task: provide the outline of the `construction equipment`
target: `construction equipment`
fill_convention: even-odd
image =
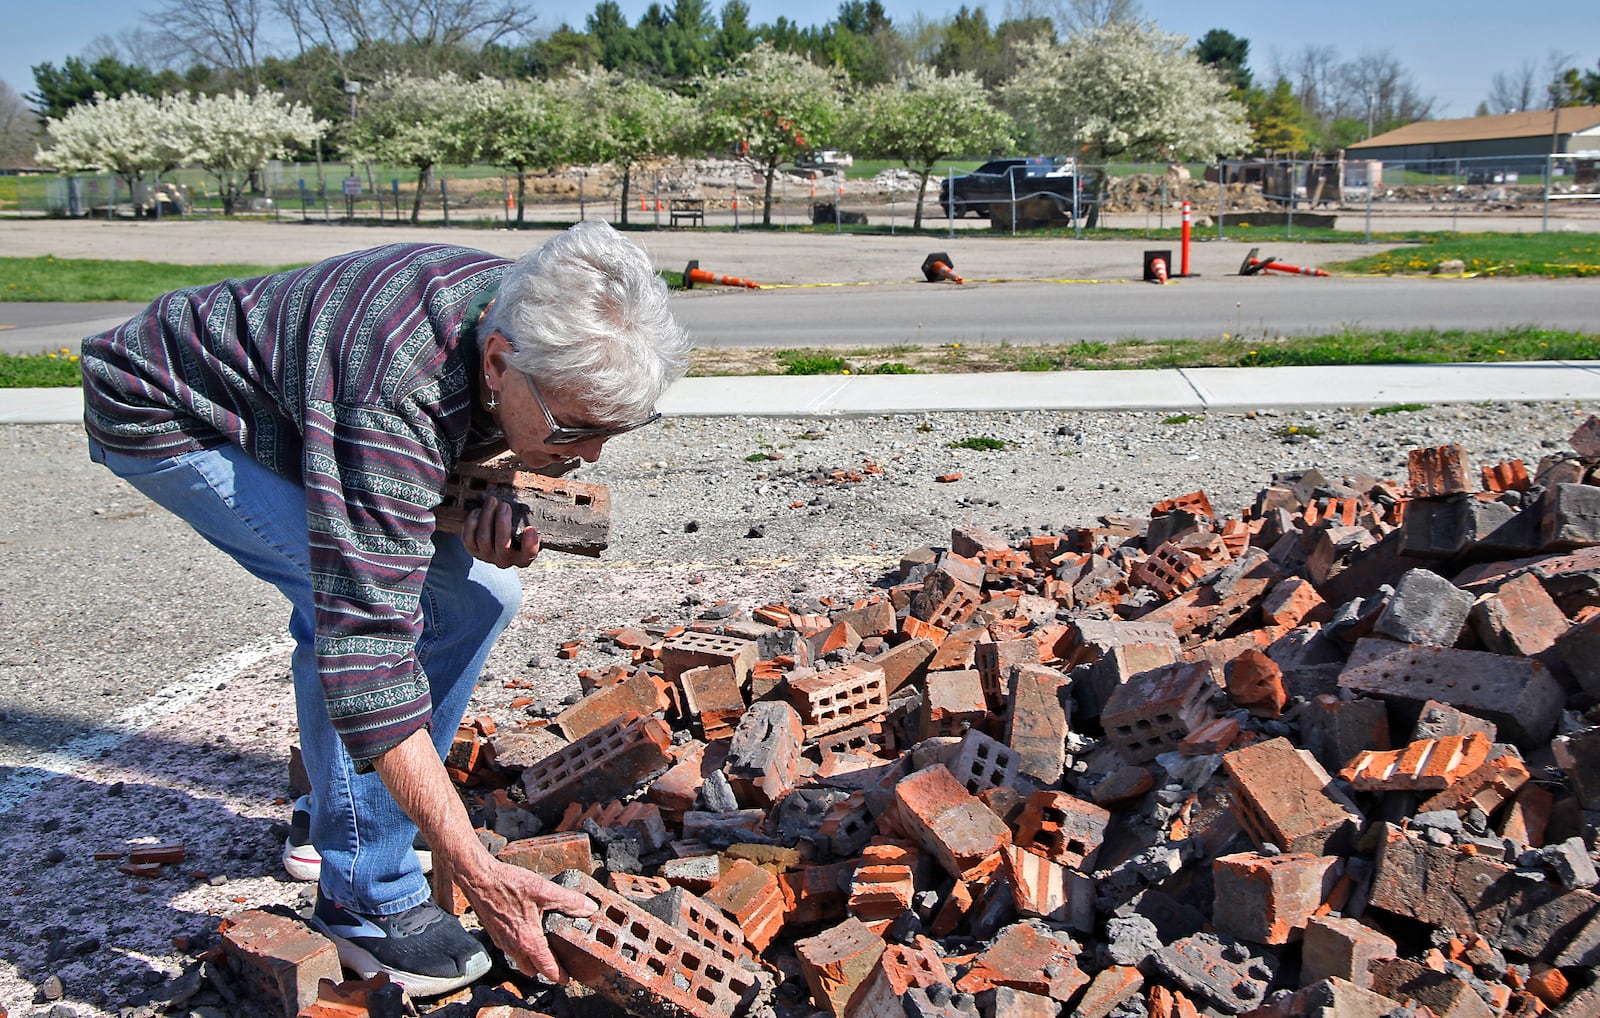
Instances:
[[[958,284],[964,283],[964,279],[953,271],[953,260],[946,252],[935,252],[929,254],[922,263],[921,270],[925,278],[929,282],[951,281]]]
[[[687,265],[683,273],[683,284],[685,289],[692,289],[696,283],[705,284],[714,284],[741,287],[752,289],[760,289],[760,284],[736,277],[714,274],[700,269],[698,260],[691,260]]]

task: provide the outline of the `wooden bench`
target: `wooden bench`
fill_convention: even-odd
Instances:
[[[680,224],[680,220],[688,221],[697,226],[704,226],[705,200],[693,198],[674,198],[669,200],[669,225],[674,227]]]

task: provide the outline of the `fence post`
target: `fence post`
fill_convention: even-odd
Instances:
[[[1551,195],[1551,184],[1553,176],[1555,154],[1551,153],[1546,156],[1541,233],[1547,233],[1549,229],[1549,214]]]
[[[953,182],[954,178],[953,167],[947,164],[947,172],[945,185],[948,238],[954,239],[954,191]]]
[[[441,208],[443,219],[443,224],[448,227],[450,225],[448,196],[447,189],[447,180],[441,176],[439,183],[440,189]]]
[[[1225,208],[1226,162],[1219,160],[1217,164],[1218,168],[1218,179],[1219,197],[1216,227],[1218,240],[1223,238],[1223,228]]]
[[[1292,238],[1293,222],[1293,217],[1296,201],[1296,186],[1295,179],[1297,162],[1291,158],[1286,184],[1287,193],[1286,197],[1288,206],[1286,236]]]

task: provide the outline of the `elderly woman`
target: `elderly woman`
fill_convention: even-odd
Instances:
[[[641,250],[602,223],[581,223],[515,262],[453,246],[398,244],[329,259],[310,268],[172,292],[120,327],[85,340],[82,355],[90,454],[288,598],[300,743],[312,789],[307,842],[285,857],[320,882],[312,923],[335,941],[345,965],[365,975],[385,971],[415,995],[437,995],[478,979],[491,964],[482,946],[433,901],[415,838],[463,889],[492,940],[523,970],[562,976],[541,932],[542,909],[588,915],[590,900],[490,856],[477,838],[442,763],[491,647],[521,603],[519,568],[538,555],[537,539],[514,540],[511,507],[495,501],[469,515],[461,537],[437,532],[433,514],[451,468],[510,449],[533,468],[598,458],[606,440],[654,420],[656,401],[687,365],[688,339],[668,311],[666,290]]]

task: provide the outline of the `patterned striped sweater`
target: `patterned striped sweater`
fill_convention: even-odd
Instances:
[[[176,291],[157,300],[126,324],[83,341],[82,356],[88,434],[105,447],[131,456],[160,458],[231,443],[305,488],[319,673],[332,723],[360,771],[431,719],[429,687],[414,652],[421,629],[420,593],[432,552],[433,514],[447,477],[468,442],[477,375],[476,322],[508,263],[484,252],[443,245],[396,244],[341,256],[304,269]]]

